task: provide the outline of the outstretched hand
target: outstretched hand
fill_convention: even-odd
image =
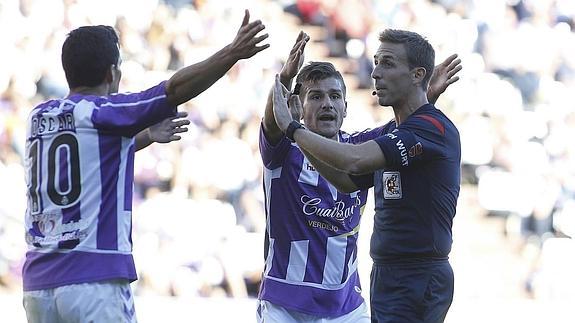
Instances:
[[[461,63],[461,59],[459,59],[457,54],[453,54],[446,59],[441,63],[439,65],[435,66],[434,71],[431,77],[427,94],[428,102],[435,103],[439,97],[447,88],[449,86],[459,80],[459,76],[455,76],[462,68]]]
[[[280,79],[291,79],[295,78],[298,72],[302,66],[304,61],[304,53],[305,47],[310,38],[304,31],[300,31],[297,38],[295,43],[291,50],[287,59],[281,70],[280,75]]]
[[[268,34],[264,34],[256,37],[257,34],[266,28],[260,20],[249,22],[250,15],[248,10],[245,10],[244,18],[236,36],[230,45],[230,48],[233,55],[236,55],[238,59],[246,59],[251,57],[269,47],[269,43],[259,46],[257,45],[267,38],[268,38]]]
[[[279,75],[276,75],[273,90],[273,114],[279,129],[285,133],[288,126],[293,119],[293,118],[288,106],[288,98],[290,97],[290,93],[280,81]]]
[[[184,118],[188,115],[187,112],[178,112],[176,116],[168,118],[148,128],[148,133],[150,141],[154,142],[163,143],[168,143],[174,141],[180,140],[181,138],[177,133],[187,132],[189,128],[185,127],[190,124],[190,121]]]

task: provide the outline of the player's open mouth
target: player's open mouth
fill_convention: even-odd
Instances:
[[[336,120],[336,116],[332,115],[321,115],[318,119],[321,121],[332,121]]]

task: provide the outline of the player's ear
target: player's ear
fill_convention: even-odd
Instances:
[[[423,67],[417,67],[412,70],[412,75],[413,83],[416,84],[421,84],[427,73],[426,69]]]
[[[106,73],[105,80],[104,80],[106,84],[109,84],[113,82],[114,78],[114,71],[115,67],[114,65],[110,65]]]
[[[347,105],[348,107],[347,101],[344,101],[345,104],[343,112],[343,117],[345,118],[347,115]]]

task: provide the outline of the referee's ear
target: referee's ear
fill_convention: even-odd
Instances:
[[[417,67],[412,70],[412,76],[413,84],[419,85],[423,84],[423,80],[424,80],[427,73],[426,69],[423,67]]]

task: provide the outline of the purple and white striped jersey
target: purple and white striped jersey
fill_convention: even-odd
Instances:
[[[263,169],[266,217],[266,233],[265,268],[259,298],[289,309],[323,317],[337,317],[349,313],[362,304],[361,287],[357,270],[357,240],[361,214],[367,198],[367,190],[357,191],[350,194],[341,193],[317,172],[295,143],[291,143],[285,136],[275,147],[269,143],[261,126],[260,133],[260,151],[264,165]],[[340,131],[338,135],[340,142],[360,143],[377,137],[377,132],[363,132],[350,135]]]
[[[74,95],[64,99],[51,100],[41,104],[32,110],[27,121],[26,157],[28,200],[25,222],[28,250],[23,268],[23,286],[25,291],[51,288],[76,283],[83,283],[113,279],[137,280],[132,254],[131,221],[134,151],[134,136],[146,128],[168,117],[175,115],[176,109],[167,103],[164,82],[140,93],[118,94],[108,96]]]

